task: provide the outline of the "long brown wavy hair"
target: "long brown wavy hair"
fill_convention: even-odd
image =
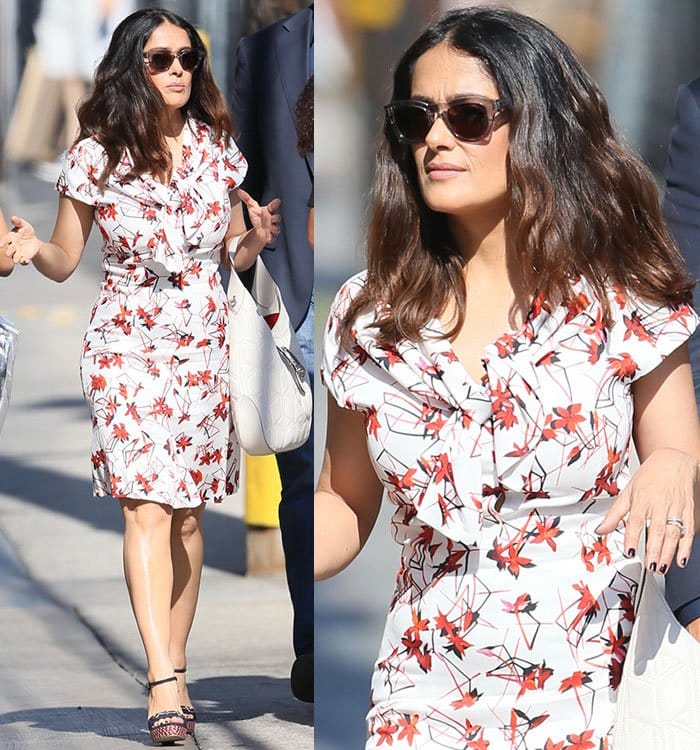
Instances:
[[[662,218],[656,184],[647,166],[626,146],[612,126],[604,96],[563,41],[541,23],[511,10],[478,6],[450,12],[424,31],[399,60],[394,73],[393,100],[410,99],[413,68],[420,55],[444,42],[458,52],[478,58],[492,75],[510,118],[508,167],[509,212],[506,222],[527,293],[555,305],[573,301],[572,274],[581,274],[592,284],[604,309],[607,324],[611,322],[606,289],[613,283],[644,299],[670,305],[692,301],[693,282]],[[443,311],[450,300],[456,301],[457,315],[448,337],[454,337],[464,323],[466,294],[463,270],[465,260],[448,229],[447,216],[429,209],[421,196],[411,147],[398,142],[387,120],[378,149],[372,203],[367,232],[367,281],[345,314],[342,329],[346,337],[358,312],[378,304],[382,311],[376,323],[378,342],[388,347],[402,338],[418,341],[423,326]]]
[[[182,113],[212,126],[216,140],[233,135],[233,126],[227,105],[214,80],[203,43],[195,28],[181,16],[161,8],[148,8],[134,13],[125,18],[114,31],[107,52],[97,68],[92,92],[78,108],[80,131],[77,140],[93,136],[106,150],[108,162],[98,182],[102,189],[127,150],[134,164],[126,179],[145,173],[157,176],[169,174],[172,168],[172,158],[159,124],[165,105],[161,95],[151,83],[143,57],[144,47],[153,31],[164,22],[183,28],[188,34],[192,48],[199,51],[202,61],[193,72],[191,96]]]

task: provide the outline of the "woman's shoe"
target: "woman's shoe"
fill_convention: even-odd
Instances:
[[[148,717],[147,722],[152,743],[171,744],[179,740],[185,739],[187,735],[187,720],[181,711],[163,711]],[[156,686],[178,680],[175,676],[147,683],[146,685],[149,691]]]
[[[196,714],[194,708],[190,706],[181,705],[181,711],[186,721],[187,733],[192,734],[194,733],[196,722]],[[186,668],[179,669],[174,669],[174,672],[182,674],[186,673]]]

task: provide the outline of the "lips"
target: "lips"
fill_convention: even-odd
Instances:
[[[431,164],[426,167],[427,177],[432,180],[443,180],[450,179],[459,175],[466,171],[464,168],[455,164],[447,163],[441,163],[437,164]]]

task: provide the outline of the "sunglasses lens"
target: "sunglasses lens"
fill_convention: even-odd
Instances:
[[[174,59],[174,54],[167,52],[154,52],[156,53],[151,53],[148,59],[150,67],[153,72],[162,72],[169,69]]]
[[[188,50],[190,51],[183,52],[180,56],[180,63],[184,71],[190,71],[194,70],[197,66],[199,62],[199,53],[195,50]]]
[[[405,103],[407,104],[396,105],[393,110],[394,122],[402,140],[413,143],[419,143],[423,141],[427,135],[432,125],[432,119],[430,112],[415,104]]]
[[[490,126],[490,119],[486,109],[482,104],[465,102],[451,105],[447,110],[447,120],[455,136],[463,140],[472,141],[480,140],[488,133]]]

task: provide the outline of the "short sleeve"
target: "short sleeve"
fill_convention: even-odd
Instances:
[[[350,303],[363,286],[364,272],[346,281],[337,293],[331,306],[324,336],[320,374],[322,382],[341,408],[365,411],[369,406],[361,395],[367,383],[367,377],[363,370],[363,364],[366,360],[366,355],[358,345],[351,343],[349,347],[341,338],[341,323]]]
[[[610,350],[613,356],[621,357],[628,363],[625,369],[631,382],[653,371],[670,354],[689,339],[695,331],[700,319],[692,307],[687,304],[669,306],[658,303],[643,301],[628,294],[624,295],[620,293],[611,298],[611,308],[613,316],[613,324],[610,335]]]
[[[102,146],[92,139],[85,139],[75,144],[64,154],[62,170],[55,188],[62,194],[89,205],[96,206],[100,201],[102,194],[98,185],[99,178],[107,163],[107,156]]]
[[[226,182],[229,191],[233,190],[242,183],[247,172],[248,166],[246,159],[232,138],[222,143],[222,165],[220,171],[219,177]]]

